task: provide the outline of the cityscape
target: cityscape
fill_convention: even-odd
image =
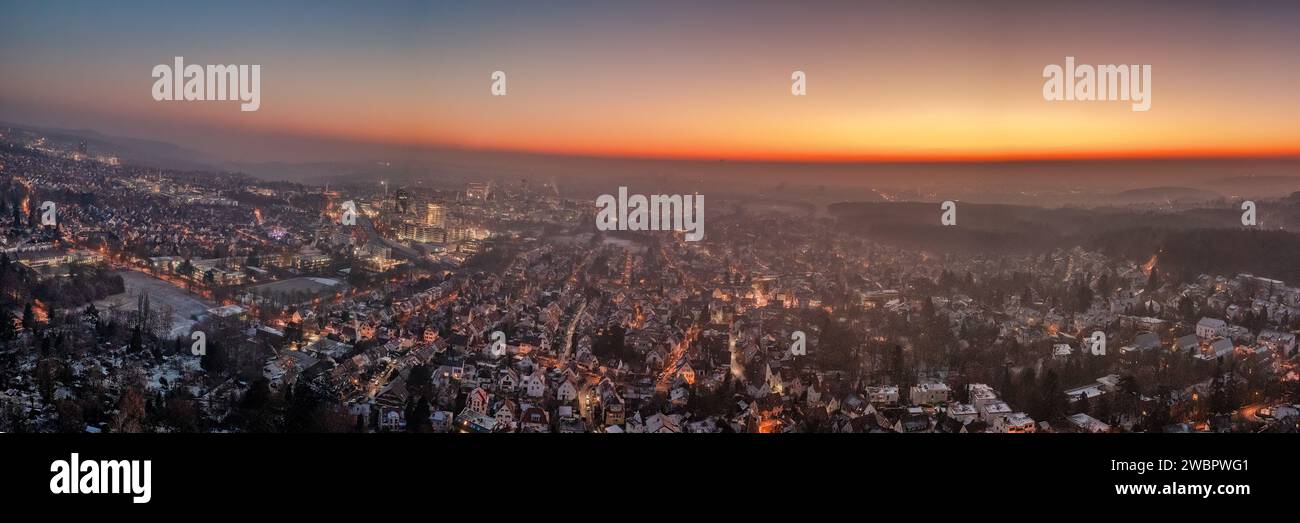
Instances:
[[[339,2],[179,6],[73,1],[6,6],[0,29],[0,83],[0,433],[1016,433],[1295,433],[1300,425],[1300,154],[1296,6],[1266,2],[1097,2],[1066,8],[1037,2],[823,3],[814,9],[783,2],[629,4],[394,2],[375,7]]]
[[[383,182],[322,185],[264,181],[247,175],[137,167],[76,142],[63,143],[35,131],[8,128],[3,135],[0,227],[5,231],[0,257],[1,425],[6,432],[763,432],[1293,432],[1299,420],[1296,334],[1300,326],[1296,224],[1300,222],[1300,191],[1257,202],[1270,230],[1198,224],[1238,221],[1237,202],[1222,200],[1096,209],[962,204],[961,220],[980,223],[971,233],[946,234],[937,202],[836,203],[823,212],[750,206],[744,201],[711,199],[705,239],[693,243],[682,230],[600,231],[592,199],[567,197],[557,183],[490,179],[440,187]],[[1069,236],[1062,229],[1084,222],[1099,232]],[[1020,247],[1023,234],[1059,238]]]

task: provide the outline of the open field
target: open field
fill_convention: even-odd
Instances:
[[[187,336],[197,317],[202,316],[208,309],[217,306],[212,302],[207,300],[169,283],[138,271],[119,271],[125,283],[126,291],[95,302],[96,307],[103,310],[137,311],[138,296],[147,292],[151,307],[157,314],[169,308],[172,312],[172,320],[169,332],[171,336]]]

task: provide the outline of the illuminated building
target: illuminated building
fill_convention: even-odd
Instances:
[[[424,225],[436,228],[443,228],[445,225],[444,207],[441,203],[433,202],[429,202],[425,204],[424,221]]]

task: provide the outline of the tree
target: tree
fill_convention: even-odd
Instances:
[[[428,428],[430,419],[430,407],[426,397],[421,396],[408,406],[406,418],[406,430],[409,432],[426,432]]]
[[[1077,290],[1078,310],[1081,311],[1087,311],[1091,306],[1094,295],[1093,292],[1086,282],[1081,282]]]
[[[59,430],[65,433],[79,433],[84,432],[85,426],[82,409],[80,405],[75,401],[69,400],[63,400],[58,402],[56,409],[58,414]]]
[[[33,331],[36,326],[36,322],[32,302],[28,302],[24,307],[22,321],[22,327],[29,331]]]
[[[320,401],[315,392],[306,384],[304,380],[300,380],[292,389],[292,396],[289,400],[289,406],[285,416],[285,432],[319,432],[318,413]]]
[[[205,352],[200,359],[200,364],[202,368],[210,374],[218,375],[226,371],[228,356],[224,346],[225,345],[214,340],[206,344]]]
[[[0,308],[0,341],[9,341],[15,339],[16,335],[16,332],[13,325],[13,316],[8,310]]]
[[[905,363],[905,358],[903,348],[897,344],[892,348],[891,361],[891,371],[894,382],[894,385],[898,386],[900,390],[904,390],[905,386],[910,384],[907,379],[908,373]]]
[[[132,352],[138,352],[143,350],[143,339],[142,328],[138,325],[133,327],[131,337],[129,343],[129,350]]]
[[[83,314],[83,318],[86,323],[93,327],[98,327],[100,323],[100,314],[93,302],[88,305]]]
[[[145,416],[145,399],[136,386],[128,386],[119,399],[117,407],[118,412],[111,421],[111,429],[115,432],[137,433],[143,431]]]
[[[1223,377],[1223,356],[1216,358],[1215,373],[1212,383],[1211,409],[1213,414],[1220,414],[1228,412],[1230,409],[1229,402],[1225,388]]]
[[[1068,408],[1068,404],[1060,384],[1058,376],[1054,369],[1048,369],[1045,375],[1041,389],[1044,395],[1039,419],[1054,420],[1064,415]]]
[[[62,369],[61,362],[55,358],[43,357],[37,361],[35,370],[37,386],[38,391],[47,403],[54,401],[54,396],[57,389],[59,376],[62,374]]]
[[[592,347],[592,353],[599,357],[623,360],[626,356],[625,351],[625,329],[620,325],[614,325],[601,331],[598,335]]]
[[[1156,402],[1146,420],[1147,430],[1157,432],[1170,423],[1171,419],[1168,400],[1173,391],[1166,385],[1157,386],[1156,397]]]
[[[196,269],[191,262],[187,257],[177,268],[178,273],[186,277],[190,277],[194,271]]]
[[[1121,402],[1117,405],[1120,415],[1127,415],[1131,417],[1136,417],[1140,406],[1140,394],[1138,381],[1133,375],[1124,375],[1119,380],[1117,384],[1118,394],[1117,402]]]
[[[407,378],[407,386],[408,390],[412,396],[432,396],[432,371],[427,365],[421,364],[412,366]]]
[[[269,381],[265,378],[258,378],[252,383],[248,392],[244,397],[240,405],[241,408],[253,410],[259,410],[269,403],[271,396],[271,392],[269,386]]]

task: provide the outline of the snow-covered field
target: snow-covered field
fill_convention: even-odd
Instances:
[[[201,317],[208,309],[217,306],[211,302],[174,285],[138,271],[118,271],[124,280],[126,292],[110,296],[94,303],[101,311],[108,311],[115,305],[119,305],[119,311],[136,311],[138,297],[143,291],[148,293],[151,309],[156,313],[162,311],[165,306],[170,306],[172,313],[170,336],[188,336],[192,327],[196,322],[192,317]]]

